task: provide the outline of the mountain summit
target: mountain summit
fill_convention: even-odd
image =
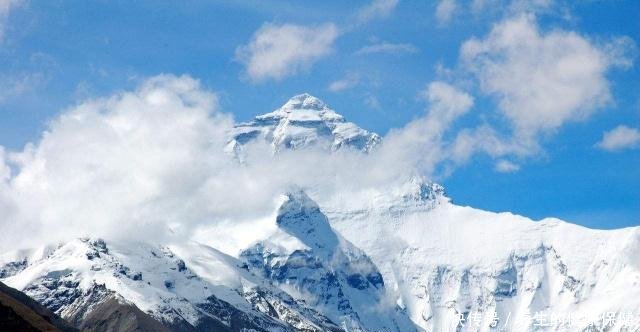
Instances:
[[[230,151],[240,151],[243,145],[258,140],[263,140],[271,144],[275,152],[285,149],[300,149],[314,147],[333,151],[344,148],[349,148],[365,152],[369,152],[379,144],[381,140],[380,136],[359,127],[353,123],[345,120],[343,116],[337,113],[326,105],[323,101],[307,93],[294,96],[281,107],[272,112],[257,116],[252,121],[236,125],[231,135],[228,147]]]
[[[330,110],[324,102],[318,98],[307,93],[303,93],[293,97],[282,106],[280,110],[297,110],[304,109],[322,111],[326,110]]]

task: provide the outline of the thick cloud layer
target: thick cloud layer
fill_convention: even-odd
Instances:
[[[86,234],[130,233],[158,231],[150,225],[180,223],[185,217],[197,219],[203,217],[187,207],[202,198],[198,191],[203,180],[218,169],[229,167],[219,147],[224,143],[224,132],[232,123],[231,118],[216,112],[216,96],[199,88],[198,82],[188,77],[158,76],[147,81],[134,92],[121,93],[109,98],[87,101],[67,111],[50,123],[39,142],[27,146],[22,152],[5,155],[3,169],[3,244],[27,239],[42,236],[55,239]],[[7,161],[13,169],[14,176],[7,175]]]
[[[38,245],[80,236],[127,237],[161,240],[166,237],[190,237],[195,229],[220,222],[238,223],[264,217],[274,212],[279,195],[293,186],[307,188],[317,200],[330,200],[339,194],[346,205],[369,201],[359,196],[388,190],[390,184],[433,169],[433,164],[442,160],[437,147],[442,132],[449,123],[469,109],[473,102],[471,97],[444,83],[432,83],[424,95],[433,106],[428,116],[392,133],[380,149],[370,155],[346,150],[335,153],[321,150],[285,151],[274,157],[271,149],[260,142],[248,145],[245,164],[241,167],[231,154],[224,152],[228,132],[234,124],[232,118],[217,110],[216,95],[202,88],[197,81],[187,76],[160,75],[147,80],[134,91],[118,93],[110,97],[86,101],[65,111],[50,123],[39,141],[28,145],[21,152],[10,152],[0,149],[0,205],[3,249]]]
[[[383,144],[369,154],[347,150],[333,152],[310,149],[281,152],[275,157],[265,141],[247,144],[242,166],[225,148],[229,131],[234,125],[233,117],[218,110],[215,93],[202,88],[197,80],[187,76],[160,75],[146,80],[134,91],[118,93],[110,97],[85,101],[63,112],[48,125],[40,140],[17,152],[7,151],[0,146],[0,205],[1,249],[35,246],[80,236],[125,237],[148,239],[161,242],[170,238],[191,238],[196,230],[214,225],[252,221],[268,216],[276,210],[280,195],[293,187],[302,187],[317,201],[357,208],[359,204],[374,204],[376,195],[402,193],[405,184],[416,176],[430,177],[445,174],[454,166],[464,162],[473,154],[481,151],[499,159],[495,169],[501,172],[515,172],[519,166],[501,157],[513,155],[526,155],[527,144],[506,140],[488,124],[448,134],[457,119],[470,112],[475,102],[472,96],[450,84],[439,81],[428,84],[422,95],[427,107],[424,115],[399,129],[392,129],[383,139]],[[576,112],[592,112],[581,108],[583,101],[557,106],[547,114],[544,107],[528,110],[539,113],[531,125],[524,122],[530,115],[511,108],[509,101],[499,105],[518,130],[535,131],[553,129]],[[500,97],[521,102],[516,85],[501,93]],[[476,59],[483,51],[482,44],[499,37],[491,37],[467,49]],[[537,31],[525,20],[512,23],[535,35]],[[602,71],[596,70],[594,80],[596,86],[606,86]],[[602,92],[593,96],[587,94],[587,100],[607,97],[607,89],[584,89]],[[574,36],[561,34],[589,50],[588,45]],[[479,77],[493,81],[496,77],[479,71]],[[500,63],[500,68],[514,68],[508,63]],[[583,88],[566,83],[569,90]]]

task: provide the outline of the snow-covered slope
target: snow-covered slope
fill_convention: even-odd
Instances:
[[[240,255],[250,269],[270,280],[298,299],[304,300],[334,321],[340,321],[348,331],[415,331],[413,324],[401,310],[393,303],[386,301],[385,285],[382,277],[376,267],[364,253],[343,238],[332,229],[326,217],[315,203],[302,191],[288,193],[286,200],[279,209],[276,221],[279,228],[274,234],[243,251]]]
[[[283,292],[240,268],[240,262],[210,247],[194,243],[184,245],[156,246],[140,242],[126,243],[108,242],[98,239],[77,239],[60,245],[34,250],[6,253],[0,257],[0,273],[7,284],[21,290],[61,316],[72,321],[81,321],[92,314],[92,308],[110,298],[116,298],[124,304],[134,305],[172,329],[190,331],[226,330],[233,331],[244,329],[263,331],[291,331],[295,330],[318,331],[338,330],[337,326],[321,315],[295,300]]]
[[[346,147],[366,152],[374,148],[381,140],[380,136],[365,130],[346,120],[317,98],[305,93],[293,97],[278,109],[272,112],[255,117],[253,121],[237,125],[232,133],[227,149],[231,151],[239,151],[245,143],[258,139],[263,139],[270,143],[275,152],[284,149],[299,149],[312,146],[333,150],[341,149]]]
[[[343,198],[318,201],[334,230],[369,256],[382,274],[388,295],[404,309],[416,325],[429,331],[486,330],[493,324],[511,331],[568,329],[573,330],[604,329],[623,330],[631,324],[628,317],[640,317],[640,266],[640,228],[633,228],[610,231],[591,230],[554,219],[548,219],[538,222],[507,213],[493,213],[455,205],[444,194],[443,188],[422,178],[408,175],[406,180],[399,180],[396,186],[380,192],[369,192],[366,201],[346,204]],[[309,109],[324,109],[324,103],[305,95],[295,97],[288,104],[300,105],[300,99],[309,100],[309,104],[322,106]],[[295,139],[299,142],[314,142],[315,133],[301,132]],[[257,121],[252,124],[252,130],[269,132],[270,125]],[[256,119],[271,119],[287,112],[278,110]],[[292,115],[301,107],[285,107]],[[602,318],[616,314],[614,322]],[[296,144],[284,147],[296,148]],[[246,136],[247,142],[254,138]]]
[[[439,185],[409,173],[394,184],[381,189],[364,188],[365,194],[314,197],[312,187],[306,192],[294,190],[278,198],[272,214],[252,221],[220,223],[201,230],[191,242],[166,244],[76,239],[64,244],[0,254],[0,280],[26,293],[62,316],[78,322],[91,313],[91,309],[108,297],[140,309],[173,330],[196,331],[253,329],[267,331],[491,331],[635,331],[640,324],[640,227],[608,231],[588,229],[555,219],[536,221],[508,213],[493,213],[453,204]],[[305,94],[293,98],[281,108],[235,128],[228,147],[238,154],[248,142],[266,140],[275,151],[318,146],[329,151],[348,148],[370,153],[381,138],[348,122],[316,98]]]
[[[428,331],[488,331],[492,323],[509,331],[527,331],[531,329],[581,331],[590,330],[624,331],[624,327],[631,328],[619,317],[633,315],[638,319],[640,307],[640,227],[610,231],[592,230],[552,219],[537,222],[507,213],[491,213],[442,201],[435,208],[398,215],[385,210],[360,212],[335,211],[328,214],[334,228],[347,239],[366,252],[380,270],[387,285],[395,290],[393,295],[406,310],[416,324]],[[616,321],[612,322],[602,319],[611,313],[615,314]]]

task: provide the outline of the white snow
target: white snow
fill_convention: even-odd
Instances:
[[[516,322],[541,310],[545,314],[571,314],[582,319],[582,327],[596,321],[605,312],[637,312],[640,308],[640,277],[639,260],[640,228],[633,228],[609,231],[593,230],[566,223],[556,219],[547,219],[537,222],[509,213],[493,213],[443,202],[432,210],[415,210],[399,215],[392,215],[383,210],[362,212],[328,214],[332,225],[346,238],[365,251],[382,271],[385,281],[397,285],[395,296],[407,309],[414,322],[428,330],[455,330],[451,324],[456,312],[472,312],[476,310],[486,313],[496,310],[503,319],[510,313]],[[495,297],[496,278],[513,260],[514,255],[525,262],[516,279],[519,285],[518,295],[503,299]],[[579,281],[574,291],[563,287],[568,275]],[[442,276],[441,269],[445,271],[443,280],[432,284],[429,279]],[[531,325],[524,324],[519,328],[512,326],[513,330],[527,330]],[[560,273],[559,263],[566,265],[566,274]],[[481,305],[476,304],[480,300],[487,302]],[[432,316],[436,319],[425,319]]]
[[[311,146],[334,150],[346,147],[366,152],[370,151],[380,142],[380,138],[377,134],[369,132],[346,120],[317,98],[305,93],[292,98],[280,108],[270,113],[258,116],[253,121],[236,126],[231,135],[232,139],[228,145],[227,150],[237,152],[238,146],[257,138],[263,139],[269,142],[276,152],[283,149],[301,149]]]

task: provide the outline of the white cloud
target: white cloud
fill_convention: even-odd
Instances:
[[[539,13],[552,12],[558,9],[558,1],[550,0],[513,0],[509,1],[497,0],[472,0],[469,5],[471,12],[476,15],[483,15],[487,13],[495,14],[497,13],[504,12],[508,15],[512,15],[520,13]]]
[[[12,10],[16,7],[22,4],[23,0],[0,0],[0,42],[4,39],[6,28],[7,21]]]
[[[442,25],[449,23],[458,9],[458,5],[456,0],[440,0],[436,7],[436,11],[435,16],[438,23]]]
[[[367,95],[364,100],[364,104],[372,109],[376,110],[380,110],[383,108],[382,107],[379,100],[376,96],[369,94],[371,95]]]
[[[328,86],[328,90],[334,92],[340,92],[354,87],[359,83],[360,79],[359,75],[351,73],[340,79],[333,82]]]
[[[360,9],[357,14],[357,20],[362,23],[364,23],[375,19],[388,17],[393,11],[398,4],[399,0],[373,0],[370,4]]]
[[[487,124],[483,124],[475,128],[466,128],[459,131],[449,146],[450,159],[457,165],[466,163],[475,153],[484,153],[493,158],[497,158],[509,155],[513,155],[520,156],[532,154],[539,151],[537,147],[532,147],[526,143],[519,142],[510,137],[506,137],[497,132],[493,127]]]
[[[50,56],[44,53],[36,52],[22,62],[21,71],[8,70],[5,72],[0,72],[0,104],[10,99],[18,97],[29,93],[33,93],[49,82],[57,65],[56,61]]]
[[[3,205],[1,228],[10,232],[10,239],[0,238],[4,246],[16,241],[43,241],[43,236],[53,241],[85,234],[114,235],[136,234],[167,230],[162,227],[178,221],[189,212],[191,220],[198,220],[198,210],[188,210],[187,206],[202,198],[198,192],[204,174],[221,169],[225,163],[219,151],[224,143],[223,133],[232,123],[229,118],[216,112],[216,95],[200,89],[198,82],[188,77],[158,76],[147,81],[135,91],[117,94],[112,97],[86,101],[68,110],[49,124],[40,141],[27,145],[22,152],[9,153],[9,158],[0,158],[0,169],[8,169],[7,162],[16,171],[12,177],[0,182],[0,193],[0,209]]]
[[[493,5],[496,0],[472,0],[470,4],[470,8],[473,13],[477,14],[485,10],[489,5]]]
[[[384,42],[381,43],[370,45],[363,47],[354,53],[359,54],[364,54],[381,53],[394,54],[411,53],[415,53],[419,51],[418,48],[411,44],[403,43],[398,43],[396,44],[392,43]]]
[[[338,29],[334,24],[329,23],[313,27],[290,24],[277,25],[271,24],[266,24],[256,31],[248,44],[240,47],[236,51],[236,58],[245,65],[246,74],[254,81],[263,81],[267,79],[280,80],[288,76],[294,75],[309,68],[318,60],[332,53],[334,42],[339,35]]]
[[[19,96],[27,92],[34,90],[48,79],[43,73],[36,72],[30,73],[25,72],[13,75],[6,75],[0,78],[0,103],[1,103],[13,97]]]
[[[604,45],[603,50],[606,54],[611,66],[615,66],[624,69],[628,69],[632,67],[634,58],[638,55],[638,47],[632,38],[627,36],[620,36],[612,39],[611,41]]]
[[[421,95],[428,103],[425,116],[389,133],[380,148],[367,155],[344,149],[335,153],[313,150],[282,151],[275,159],[266,143],[248,144],[244,166],[240,166],[224,149],[228,132],[234,124],[232,118],[217,109],[216,94],[201,87],[199,82],[187,76],[160,75],[144,81],[137,89],[83,102],[65,111],[50,123],[40,139],[17,152],[8,152],[0,147],[0,247],[14,248],[52,242],[85,235],[107,237],[152,237],[159,241],[166,237],[191,237],[196,230],[221,223],[239,223],[256,220],[273,213],[278,195],[293,185],[311,189],[310,194],[319,201],[334,199],[350,204],[369,201],[357,195],[370,195],[372,191],[388,192],[392,185],[417,173],[431,175],[436,174],[439,165],[462,162],[474,151],[482,150],[493,156],[501,156],[514,149],[487,126],[464,131],[451,142],[445,137],[456,120],[469,113],[475,100],[467,93],[445,82],[431,82]],[[505,160],[496,165],[497,171],[515,171],[516,165]]]
[[[596,144],[596,146],[602,149],[610,151],[616,151],[631,148],[635,148],[640,146],[640,130],[633,128],[628,127],[624,125],[620,125],[615,128],[611,130],[604,133],[601,141]]]
[[[499,113],[510,127],[505,133],[498,130],[503,124],[486,122],[490,117],[484,118],[484,123],[476,127],[464,128],[449,135],[443,135],[451,131],[452,123],[467,112],[473,105],[473,97],[443,82],[432,82],[425,93],[430,104],[427,115],[410,123],[402,129],[391,131],[386,140],[391,149],[396,149],[396,160],[410,160],[415,165],[422,165],[422,169],[429,174],[440,171],[449,172],[456,166],[467,162],[474,154],[483,153],[496,160],[495,171],[500,172],[516,172],[521,166],[512,160],[516,158],[521,162],[523,158],[544,152],[540,140],[550,137],[567,122],[586,119],[599,108],[610,102],[609,84],[606,75],[612,67],[628,68],[632,63],[627,55],[634,45],[627,37],[617,38],[606,44],[597,44],[574,32],[558,30],[541,32],[532,16],[519,15],[497,24],[485,38],[468,40],[461,48],[459,68],[477,81],[481,92],[494,98],[497,102]],[[419,160],[411,159],[414,154]]]
[[[518,171],[520,168],[520,166],[510,161],[506,160],[502,159],[504,160],[499,160],[496,164],[495,168],[498,172],[505,173],[510,173]]]
[[[438,131],[442,131],[448,127],[452,121],[469,111],[474,102],[472,97],[468,94],[463,92],[451,85],[440,81],[436,81],[429,84],[423,93],[423,97],[431,104],[431,107],[428,116],[432,122],[439,124]]]
[[[333,153],[315,150],[283,151],[274,159],[270,147],[264,142],[246,145],[247,154],[241,167],[230,154],[224,152],[228,132],[234,123],[230,117],[217,109],[216,94],[202,88],[199,82],[187,76],[160,75],[142,82],[137,89],[82,102],[66,110],[49,124],[39,140],[16,152],[8,152],[0,146],[0,243],[2,249],[39,245],[87,235],[108,238],[153,238],[159,242],[190,238],[196,230],[221,223],[239,223],[253,221],[271,214],[276,207],[278,196],[293,185],[309,189],[315,200],[323,201],[337,197],[345,204],[368,203],[357,194],[370,195],[372,189],[385,192],[400,179],[409,179],[418,170],[429,171],[441,157],[425,143],[437,142],[450,123],[467,111],[474,102],[470,96],[444,83],[436,82],[429,85],[424,95],[430,104],[426,119],[415,122],[385,138],[382,148],[368,154],[346,150]]]
[[[413,166],[417,164],[423,173],[433,174],[439,164],[453,158],[448,145],[444,140],[444,135],[450,128],[454,121],[468,112],[474,104],[473,98],[468,94],[446,83],[437,81],[429,84],[422,95],[429,104],[428,110],[425,116],[411,122],[402,128],[391,130],[385,139],[382,149],[384,155],[398,163],[406,162]]]
[[[512,12],[527,12],[531,13],[540,12],[551,9],[557,1],[551,0],[512,0],[507,8]]]
[[[537,149],[537,139],[540,134],[552,133],[567,122],[587,119],[594,111],[611,101],[609,85],[605,75],[610,68],[619,63],[620,59],[612,58],[606,46],[600,47],[579,34],[570,31],[554,30],[547,32],[540,31],[533,16],[521,15],[497,24],[486,38],[468,40],[461,46],[461,59],[463,67],[473,74],[477,79],[483,92],[496,98],[501,112],[511,124],[514,132],[514,139],[523,145],[529,145],[532,151]]]

